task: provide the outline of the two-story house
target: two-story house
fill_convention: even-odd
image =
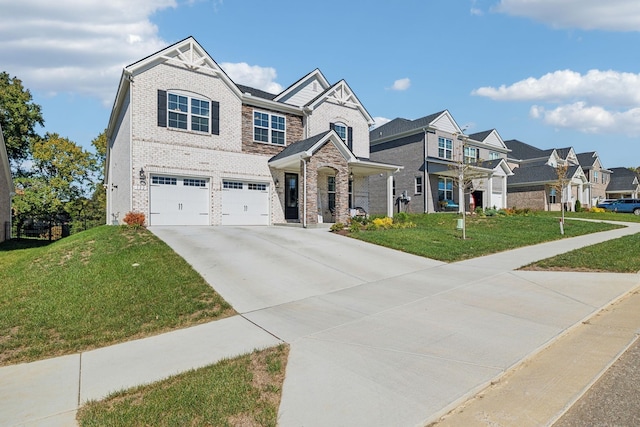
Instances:
[[[606,199],[631,198],[640,198],[640,181],[636,172],[630,169],[623,167],[616,167],[610,169],[611,175],[606,190]]]
[[[611,171],[603,167],[597,152],[577,153],[577,159],[583,171],[588,182],[586,199],[589,203],[588,207],[593,207],[597,206],[598,202],[607,198],[606,191],[608,185],[610,181]]]
[[[10,238],[11,238],[11,219],[12,215],[11,206],[11,200],[14,190],[9,159],[8,157],[1,125],[0,127],[0,243]]]
[[[576,201],[580,201],[581,205],[585,207],[591,206],[591,187],[572,147],[543,150],[518,140],[505,141],[506,146],[511,150],[509,157],[509,164],[512,168],[513,174],[508,183],[508,203],[510,207],[527,208],[538,210],[560,211],[564,202],[566,210],[574,210]],[[566,167],[564,174],[559,173],[559,166]]]
[[[394,175],[392,184],[395,211],[407,211],[417,213],[425,213],[446,210],[448,205],[457,205],[455,210],[461,210],[472,206],[506,208],[507,187],[506,182],[511,171],[506,161],[508,150],[495,129],[466,136],[448,111],[444,110],[415,120],[398,118],[370,131],[371,159],[380,162],[403,165],[403,169]],[[372,213],[382,213],[386,210],[385,176],[374,176],[369,178],[371,191],[370,203]],[[474,176],[472,188],[464,188],[459,179],[461,169]]]
[[[277,95],[234,83],[194,38],[190,37],[126,67],[123,71],[107,131],[108,146],[105,179],[107,190],[107,219],[109,223],[120,223],[128,211],[144,212],[148,225],[265,225],[288,222],[298,222],[305,226],[325,222],[346,222],[356,205],[368,211],[368,176],[382,174],[389,175],[398,170],[397,166],[370,161],[368,132],[373,120],[344,79],[331,85],[319,70],[314,70]]]

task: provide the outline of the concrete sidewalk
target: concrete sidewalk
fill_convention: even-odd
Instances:
[[[240,355],[278,344],[282,342],[238,315],[217,321],[144,339],[127,342],[78,354],[0,368],[0,426],[33,426],[66,427],[76,425],[75,418],[76,410],[84,401],[102,399],[112,392],[139,385],[154,382],[175,374],[215,363],[223,359]]]
[[[284,229],[276,227],[152,229],[200,272],[243,315],[183,330],[79,354],[26,364],[0,368],[0,426],[73,426],[76,407],[87,399],[99,399],[112,391],[165,378],[173,374],[286,341],[291,348],[279,417],[281,426],[365,425],[369,426],[420,425],[434,421],[567,334],[583,322],[638,287],[637,274],[531,272],[512,270],[552,255],[640,231],[640,223],[627,228],[538,245],[452,264],[445,264],[343,238],[321,230]],[[624,342],[609,341],[605,364],[623,349]],[[237,260],[252,260],[251,269]]]

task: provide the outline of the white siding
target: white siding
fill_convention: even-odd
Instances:
[[[325,89],[317,78],[313,77],[307,81],[303,82],[294,90],[286,96],[279,100],[281,102],[298,106],[302,106],[308,104],[312,100],[319,96]]]

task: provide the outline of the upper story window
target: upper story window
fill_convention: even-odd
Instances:
[[[501,158],[500,153],[491,151],[489,155],[489,159],[492,160],[500,159]]]
[[[469,164],[476,163],[478,159],[478,149],[475,147],[464,147],[464,163]]]
[[[210,101],[184,92],[174,91],[174,92],[158,89],[157,94],[157,126],[162,127],[207,133],[218,135],[220,134],[220,103],[216,101]]]
[[[345,125],[338,123],[334,124],[334,129],[338,135],[342,140],[346,142],[347,140],[347,128]]]
[[[452,159],[453,147],[453,141],[450,139],[442,137],[438,137],[438,156],[441,158]]]
[[[269,143],[279,145],[285,145],[285,132],[286,130],[285,117],[283,116],[258,111],[254,111],[254,141]]]
[[[593,171],[593,182],[596,183],[598,182],[598,171]]]
[[[210,124],[210,101],[173,93],[167,93],[168,127],[173,128],[203,132],[209,132]]]

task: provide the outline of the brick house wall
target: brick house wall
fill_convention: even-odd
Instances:
[[[346,106],[337,105],[329,101],[325,101],[316,107],[308,118],[308,130],[307,137],[313,136],[326,131],[330,128],[330,123],[334,123],[341,122],[353,129],[353,153],[357,157],[369,158],[369,126],[365,118],[357,108]]]
[[[547,210],[549,206],[547,202],[548,196],[548,190],[543,186],[536,186],[532,187],[527,187],[510,189],[507,195],[507,206],[510,208],[528,208],[534,210]],[[561,205],[559,203],[552,205],[552,211],[554,205],[558,205],[558,211]],[[558,193],[558,199],[560,196]]]

